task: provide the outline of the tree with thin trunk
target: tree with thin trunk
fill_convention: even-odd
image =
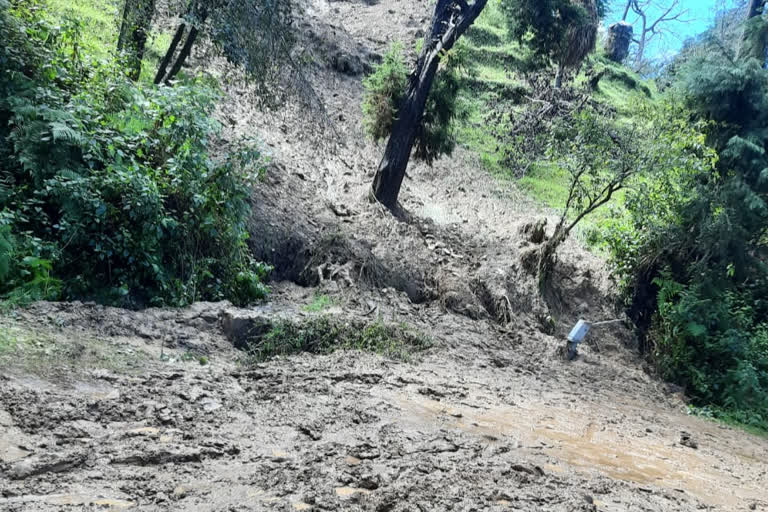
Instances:
[[[373,181],[372,194],[376,200],[391,210],[396,209],[398,196],[425,109],[428,97],[442,58],[468,29],[486,6],[488,0],[476,0],[470,5],[464,0],[437,0],[429,31],[417,60],[415,68],[409,77],[407,86],[399,107],[386,148]]]
[[[150,28],[155,9],[155,0],[125,0],[121,25],[117,47],[118,52],[123,52],[126,56],[129,77],[133,80],[137,80],[141,72],[141,65]]]
[[[211,44],[205,46],[209,55],[221,56],[244,72],[259,101],[268,106],[278,106],[288,94],[294,94],[306,107],[323,112],[322,104],[304,75],[302,69],[294,55],[296,26],[295,21],[302,12],[296,0],[190,0],[185,14],[177,27],[168,49],[158,65],[154,80],[156,84],[171,84],[189,61],[195,47],[203,39]]]
[[[659,2],[655,0],[627,0],[623,15],[622,21],[627,21],[631,10],[636,16],[634,24],[640,23],[640,28],[633,31],[637,35],[633,41],[637,46],[635,54],[635,68],[641,66],[649,43],[664,33],[666,25],[673,22],[686,23],[692,21],[687,18],[690,10],[680,7],[680,0],[673,0],[665,2]],[[650,17],[652,11],[660,12],[659,16]]]
[[[206,2],[193,0],[189,5],[187,14],[176,30],[168,49],[159,64],[154,80],[155,84],[170,83],[178,74],[186,62],[198,37],[201,27],[205,25],[209,14],[209,9]],[[177,54],[179,47],[186,33],[186,39]]]
[[[552,298],[552,276],[556,263],[557,250],[575,228],[588,216],[611,201],[617,192],[626,187],[635,176],[653,172],[666,158],[667,146],[665,136],[657,127],[625,127],[616,122],[609,116],[590,107],[580,107],[559,121],[552,127],[546,155],[548,159],[567,172],[569,178],[567,199],[553,234],[540,249],[537,269],[540,290],[548,300]],[[649,112],[646,116],[652,119],[655,113]]]

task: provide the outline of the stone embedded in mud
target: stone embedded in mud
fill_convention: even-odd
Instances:
[[[85,453],[75,452],[70,454],[50,456],[43,455],[26,458],[12,465],[8,472],[11,479],[19,480],[47,473],[57,473],[67,471],[84,464],[87,458]]]
[[[248,310],[250,311],[238,310],[233,308],[223,311],[221,317],[221,324],[223,332],[227,338],[235,347],[240,349],[247,348],[248,341],[256,337],[262,336],[268,333],[274,326],[274,321],[278,320],[275,315],[271,315],[267,312]]]
[[[351,450],[351,455],[356,458],[362,460],[371,459],[375,459],[380,457],[380,452],[378,448],[367,443],[365,443],[356,447]]]
[[[534,476],[542,476],[546,473],[538,466],[534,466],[526,464],[514,464],[510,467],[513,471],[525,473]]]
[[[162,449],[154,451],[138,453],[114,458],[110,461],[111,464],[120,465],[135,465],[142,466],[159,465],[169,463],[181,463],[200,462],[203,458],[203,454],[201,450],[182,447],[174,450],[168,450]]]
[[[680,444],[687,447],[694,449],[698,449],[698,444],[696,440],[692,437],[690,433],[684,431],[681,433]]]

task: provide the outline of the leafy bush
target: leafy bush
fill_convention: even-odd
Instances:
[[[442,155],[450,155],[455,147],[453,120],[467,117],[467,111],[462,109],[457,100],[460,88],[460,73],[466,66],[466,52],[459,47],[442,56],[441,66],[429,95],[422,120],[416,135],[414,157],[431,164]],[[385,55],[383,61],[374,68],[374,72],[363,80],[365,92],[362,107],[364,127],[368,135],[377,142],[388,137],[397,118],[397,112],[408,85],[409,74],[401,43],[394,43]]]
[[[0,219],[0,270],[7,269],[0,280],[0,295],[31,286],[36,289],[49,279],[43,298],[89,298],[126,305],[167,304],[179,305],[202,299],[228,299],[242,304],[264,296],[267,267],[253,261],[246,246],[249,191],[263,168],[259,151],[242,149],[217,162],[206,149],[220,128],[211,117],[218,95],[214,85],[197,79],[172,88],[137,85],[126,79],[111,63],[92,63],[79,52],[77,26],[52,27],[42,20],[35,3],[17,1],[12,9],[5,0],[0,0],[0,37],[9,42],[3,53],[4,74],[0,75],[0,90],[7,94],[0,100],[0,156],[4,163],[0,175],[3,210]]]
[[[764,308],[747,301],[750,295],[727,289],[728,285],[701,282],[686,286],[673,280],[669,274],[655,280],[659,290],[658,316],[654,331],[655,346],[653,354],[661,373],[665,378],[686,384],[687,391],[698,403],[713,404],[732,416],[736,412],[746,423],[764,428],[768,426],[768,348],[767,340],[768,324],[764,322]],[[716,299],[710,295],[713,289],[726,289]]]
[[[707,407],[713,414],[768,429],[768,361],[765,350],[765,323],[768,316],[768,268],[766,264],[768,223],[768,192],[765,170],[768,166],[768,138],[765,131],[765,98],[768,91],[768,73],[754,61],[735,62],[724,57],[709,56],[695,60],[677,75],[679,84],[667,94],[672,98],[679,97],[690,110],[676,109],[664,120],[677,136],[662,142],[672,148],[678,146],[692,157],[678,162],[659,162],[660,171],[627,195],[628,223],[616,225],[609,241],[620,276],[627,288],[631,314],[648,333],[650,354],[662,376],[684,386],[697,407]]]

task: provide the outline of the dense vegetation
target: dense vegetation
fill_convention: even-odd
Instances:
[[[46,20],[44,6],[34,2],[1,0],[0,5],[0,36],[5,43],[0,56],[3,72],[0,78],[0,193],[0,294],[18,300],[73,298],[91,298],[124,305],[185,304],[195,300],[228,298],[241,304],[262,297],[266,290],[262,282],[268,268],[251,260],[246,244],[248,234],[245,228],[249,192],[263,165],[259,152],[246,146],[221,159],[213,159],[207,147],[219,128],[211,116],[218,95],[214,82],[191,78],[175,87],[157,87],[132,81],[122,72],[118,58],[96,60],[81,45],[82,29],[75,20],[58,26]]]
[[[664,377],[682,384],[699,405],[715,406],[709,412],[765,428],[768,424],[768,271],[765,260],[768,255],[768,136],[764,131],[768,92],[768,71],[748,53],[741,59],[728,50],[728,44],[720,44],[721,50],[678,63],[679,69],[668,95],[679,99],[688,109],[685,121],[703,123],[707,146],[718,155],[711,172],[680,174],[676,168],[652,181],[628,199],[630,236],[613,248],[628,285],[635,310],[656,311],[650,325],[651,353]]]

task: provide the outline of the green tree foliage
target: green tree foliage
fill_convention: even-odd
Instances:
[[[386,52],[381,63],[376,65],[372,73],[363,80],[363,85],[365,90],[362,107],[363,115],[363,121],[366,132],[374,141],[379,141],[389,136],[396,117],[398,108],[407,84],[408,70],[403,53],[402,43],[396,42]]]
[[[755,58],[736,60],[726,45],[722,51],[701,55],[690,53],[687,61],[679,66],[674,75],[675,86],[670,94],[680,98],[688,110],[679,110],[671,122],[682,129],[698,121],[702,135],[689,142],[713,149],[718,158],[710,158],[711,165],[683,169],[672,166],[629,196],[627,204],[633,223],[626,231],[618,230],[611,245],[619,270],[631,289],[632,309],[650,328],[651,353],[664,376],[685,386],[698,405],[713,405],[720,414],[768,428],[768,362],[764,353],[768,298],[768,134],[765,130],[768,92],[768,73]]]
[[[133,83],[114,65],[89,64],[78,52],[77,30],[49,26],[29,3],[0,1],[0,36],[6,43],[2,51],[0,125],[0,193],[3,197],[0,219],[0,296],[21,292],[28,298],[90,298],[127,305],[185,304],[195,300],[227,298],[242,304],[263,296],[266,290],[262,282],[268,268],[252,260],[246,245],[249,189],[260,173],[262,159],[256,150],[240,149],[221,161],[208,156],[207,145],[217,136],[218,124],[210,117],[218,96],[214,85],[192,80],[175,88],[144,86]]]
[[[510,36],[530,49],[527,59],[527,67],[532,70],[540,69],[549,66],[552,61],[560,68],[570,68],[578,66],[595,45],[599,20],[605,14],[605,1],[599,0],[502,0],[501,7],[506,16]]]
[[[301,60],[295,58],[296,28],[295,21],[301,10],[293,0],[275,0],[266,2],[258,0],[190,0],[187,5],[187,10],[156,73],[154,83],[168,83],[177,77],[190,56],[194,47],[202,41],[210,43],[212,54],[221,56],[246,74],[250,86],[256,90],[256,95],[263,104],[272,107],[279,106],[290,93],[309,107],[318,108],[319,101],[304,75]]]
[[[457,100],[461,85],[461,72],[467,69],[465,52],[460,46],[443,55],[440,69],[428,97],[427,102],[416,136],[413,157],[431,164],[438,158],[444,155],[450,155],[455,147],[454,121],[468,115]],[[407,86],[409,73],[401,43],[395,43],[389,49],[380,64],[376,65],[372,73],[364,79],[363,84],[365,91],[362,105],[364,126],[368,135],[377,142],[388,137],[397,118],[397,113]]]

